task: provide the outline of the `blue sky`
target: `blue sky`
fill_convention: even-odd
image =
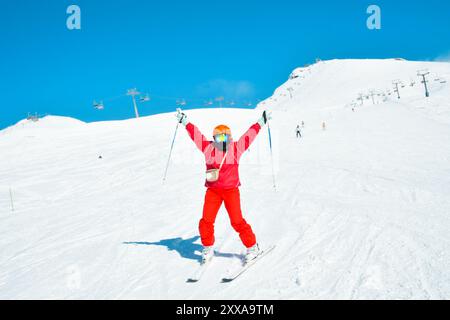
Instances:
[[[194,1],[94,0],[13,0],[3,0],[0,4],[0,37],[1,41],[0,62],[0,129],[10,125],[25,117],[28,112],[69,116],[88,121],[131,118],[134,114],[130,98],[124,95],[127,89],[134,87],[150,94],[153,100],[139,106],[141,115],[172,111],[177,97],[187,99],[187,108],[202,107],[205,100],[221,96],[237,102],[237,107],[245,107],[244,103],[266,98],[285,80],[294,68],[314,61],[317,56],[323,59],[342,58],[378,58],[401,57],[413,60],[429,60],[450,55],[450,2],[440,0],[416,1],[346,1],[198,0]],[[382,29],[374,32],[366,28],[366,9],[371,4],[378,4],[382,11]],[[74,3],[81,8],[81,30],[68,30],[66,26],[66,8]],[[106,110],[98,111],[92,107],[93,99],[104,100]]]

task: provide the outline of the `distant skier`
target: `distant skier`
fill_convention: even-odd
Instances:
[[[249,147],[254,140],[261,129],[271,118],[271,114],[264,111],[260,119],[248,129],[238,141],[233,140],[230,128],[225,125],[216,126],[213,132],[213,141],[209,141],[194,124],[188,122],[187,117],[180,109],[177,114],[178,122],[184,125],[190,137],[194,142],[199,150],[204,154],[206,163],[206,180],[205,185],[207,189],[204,202],[202,218],[199,223],[199,230],[203,247],[202,254],[202,264],[207,262],[214,256],[213,246],[215,242],[214,231],[214,225],[217,214],[223,202],[224,202],[233,228],[238,232],[241,240],[247,249],[245,260],[247,262],[256,258],[261,252],[251,227],[242,216],[240,200],[240,193],[239,189],[240,183],[238,170],[239,166],[239,160],[242,155]]]
[[[296,130],[296,137],[298,138],[302,138],[301,130],[300,125],[297,125]]]
[[[303,120],[302,122],[302,128],[306,127],[305,126],[305,122]]]
[[[325,121],[323,122],[322,123],[322,128],[324,132],[326,129],[326,125]]]

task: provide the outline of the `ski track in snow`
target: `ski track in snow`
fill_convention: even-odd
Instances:
[[[265,100],[275,116],[272,124],[277,184],[277,191],[273,191],[267,129],[263,130],[241,162],[241,193],[244,216],[251,224],[262,246],[277,245],[272,253],[235,281],[225,284],[219,282],[243,257],[244,250],[222,206],[216,222],[218,253],[199,283],[185,283],[198,265],[201,247],[197,232],[205,190],[203,186],[204,168],[202,157],[182,129],[178,133],[166,184],[162,179],[175,123],[173,113],[122,121],[85,124],[68,118],[48,117],[36,123],[23,122],[0,132],[0,162],[0,299],[222,299],[450,299],[450,196],[450,98],[449,86],[431,85],[432,98],[425,100],[421,88],[404,88],[404,98],[372,106],[368,101],[354,113],[344,106],[362,89],[387,86],[394,77],[407,79],[424,66],[449,79],[450,64],[371,60],[363,61],[325,61],[314,65],[304,79],[292,79],[275,91],[277,102]],[[261,110],[187,110],[190,120],[208,135],[218,120],[230,124],[236,137],[257,120]],[[278,96],[283,88],[296,83],[294,99]],[[299,141],[295,139],[294,127],[305,119],[304,137]],[[15,211],[11,213],[9,191],[12,187]],[[328,122],[325,132],[321,127],[322,120]]]

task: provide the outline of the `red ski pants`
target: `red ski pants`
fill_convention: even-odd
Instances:
[[[239,233],[240,238],[245,246],[249,248],[256,244],[256,238],[250,225],[245,220],[242,215],[240,201],[240,193],[238,188],[230,189],[224,189],[208,188],[206,192],[202,218],[199,224],[199,228],[202,244],[205,246],[211,246],[215,243],[214,230],[214,225],[217,214],[223,202],[230,218],[231,224],[235,231]]]

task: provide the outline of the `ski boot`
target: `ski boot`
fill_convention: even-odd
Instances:
[[[211,260],[214,255],[214,251],[213,246],[205,246],[202,251],[201,257],[202,259],[201,263],[202,265],[207,263]]]
[[[255,259],[261,254],[261,251],[258,244],[255,244],[255,245],[247,249],[247,251],[244,262],[246,264]]]

